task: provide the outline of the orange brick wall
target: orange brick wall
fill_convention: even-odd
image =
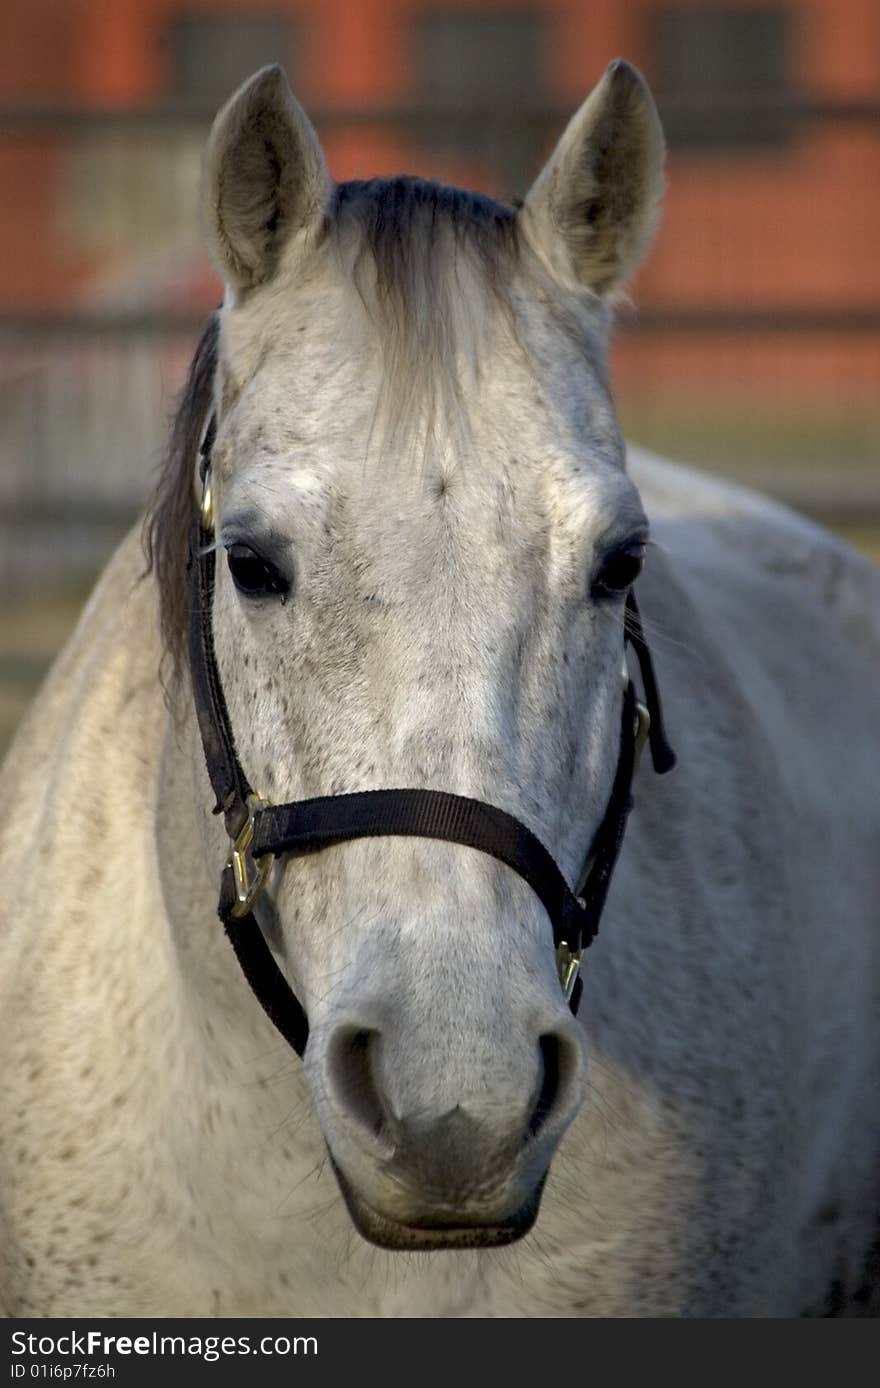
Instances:
[[[791,306],[844,308],[880,305],[880,124],[804,125],[790,149],[752,154],[672,155],[664,226],[653,256],[634,286],[634,297],[647,306]],[[162,34],[175,11],[288,10],[297,18],[300,94],[308,105],[369,108],[416,99],[407,38],[412,13],[440,0],[224,0],[6,0],[0,14],[0,104],[98,106],[113,109],[161,103],[167,90],[169,57]],[[41,307],[75,300],[97,268],[86,256],[66,254],[51,219],[64,164],[60,140],[46,135],[0,136],[0,201],[13,211],[0,228],[0,306]],[[870,392],[878,361],[874,342],[838,337],[774,347],[774,338],[710,344],[690,341],[626,342],[620,348],[621,371],[628,376],[644,372],[663,389],[666,378],[707,388],[733,377],[745,389],[766,383],[768,353],[796,392],[820,390],[832,374],[839,388]],[[820,97],[877,99],[880,88],[880,3],[876,0],[787,0],[796,22],[792,79],[799,90]],[[554,100],[575,106],[613,55],[624,53],[652,73],[648,19],[659,0],[543,0],[550,27],[547,84]],[[485,180],[486,171],[459,161],[454,168],[414,153],[407,137],[376,128],[335,131],[325,139],[331,167],[338,177],[392,172],[403,166],[472,182]],[[479,8],[510,8],[523,0],[480,0]],[[703,0],[703,5],[732,6],[734,0]],[[767,0],[735,0],[739,5],[762,4]]]

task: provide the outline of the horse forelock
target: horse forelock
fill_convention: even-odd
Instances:
[[[515,210],[480,194],[411,177],[343,183],[337,187],[330,215],[329,230],[379,340],[384,372],[375,411],[377,459],[410,459],[416,446],[428,447],[437,426],[467,438],[467,380],[477,378],[488,331],[500,313],[515,335],[515,315],[509,293],[520,252]]]
[[[336,188],[325,228],[378,336],[383,372],[375,414],[375,461],[410,465],[417,449],[431,450],[438,434],[452,440],[455,451],[465,453],[471,441],[472,410],[481,407],[485,369],[497,371],[500,360],[512,357],[536,379],[535,340],[525,321],[536,306],[543,323],[537,341],[549,326],[557,352],[565,341],[597,382],[600,395],[606,390],[606,348],[611,308],[587,289],[561,285],[550,275],[521,232],[517,209],[482,194],[408,176],[343,183]]]
[[[337,184],[328,215],[328,226],[341,231],[356,226],[364,249],[370,251],[376,266],[379,293],[396,297],[403,311],[412,303],[423,276],[431,276],[431,263],[438,254],[449,254],[442,237],[449,231],[480,260],[487,275],[494,279],[509,266],[516,249],[516,210],[483,194],[409,176],[385,179],[357,180]]]

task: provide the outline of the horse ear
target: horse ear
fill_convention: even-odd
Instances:
[[[293,235],[319,227],[333,187],[317,136],[289,87],[282,67],[275,65],[260,70],[242,86],[216,116],[207,148],[203,186],[203,216],[212,257],[226,283],[238,289],[248,289],[268,279],[274,272],[281,249]]]
[[[525,235],[558,278],[574,281],[600,295],[616,289],[635,269],[647,251],[659,223],[665,144],[659,117],[649,89],[638,70],[620,58],[610,64],[603,77],[570,122],[547,163],[530,190],[519,215]]]

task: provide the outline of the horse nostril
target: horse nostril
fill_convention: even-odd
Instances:
[[[338,1103],[348,1116],[366,1130],[373,1139],[388,1139],[387,1111],[382,1101],[377,1083],[377,1051],[381,1033],[369,1029],[341,1028],[332,1042],[328,1057],[328,1078]]]
[[[538,1098],[528,1123],[527,1134],[529,1139],[535,1139],[545,1125],[551,1113],[555,1110],[574,1079],[577,1067],[572,1044],[567,1038],[548,1033],[541,1036],[538,1041],[542,1078]]]

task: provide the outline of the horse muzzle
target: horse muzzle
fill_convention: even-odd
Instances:
[[[560,1139],[581,1106],[584,1089],[583,1040],[575,1021],[559,1007],[557,1025],[505,1049],[481,1055],[478,1064],[466,1065],[480,1049],[476,1037],[448,1040],[445,1053],[419,1054],[410,1028],[401,1037],[343,1024],[318,1033],[307,1057],[322,1127],[343,1196],[356,1227],[368,1240],[387,1248],[431,1249],[499,1246],[523,1237],[535,1220],[548,1167]]]

